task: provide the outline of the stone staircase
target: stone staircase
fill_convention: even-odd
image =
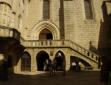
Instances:
[[[21,44],[27,48],[27,47],[31,48],[30,47],[32,48],[34,47],[41,48],[69,48],[74,51],[85,57],[98,65],[98,63],[99,55],[95,54],[95,53],[84,48],[79,45],[78,44],[73,42],[69,40],[24,40],[22,37],[21,39]]]
[[[93,52],[86,49],[82,47],[76,43],[72,42],[74,41],[66,40],[25,40],[21,37],[19,32],[15,29],[4,26],[0,26],[0,37],[8,37],[13,38],[19,41],[20,39],[21,45],[22,45],[27,48],[27,47],[31,48],[29,47],[33,48],[37,47],[35,48],[67,48],[72,49],[70,50],[79,54],[83,57],[91,62],[93,62],[94,65],[95,63],[94,67],[96,64],[96,69],[98,65],[98,63],[99,55],[98,55]]]
[[[21,41],[21,44],[25,47],[30,47],[45,48],[43,47],[48,48],[53,48],[51,47],[55,48],[59,47],[57,48],[69,48],[83,56],[92,61],[98,64],[99,55],[98,55],[93,52],[86,49],[82,47],[76,43],[72,42],[74,41],[66,40],[25,40],[21,37],[19,32],[15,29],[4,26],[0,26],[0,37],[9,37],[14,38]]]

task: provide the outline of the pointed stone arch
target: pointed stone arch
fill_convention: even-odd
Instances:
[[[47,29],[52,33],[54,41],[55,40],[59,40],[60,38],[60,32],[57,26],[52,23],[48,21],[43,21],[41,22],[40,22],[34,26],[34,27],[31,34],[34,40],[38,40],[39,39],[39,35],[40,33],[43,29]]]
[[[72,68],[72,63],[77,63],[75,64],[79,66],[78,70],[80,70],[82,68],[83,69],[84,67],[85,71],[87,69],[93,70],[93,68],[91,64],[83,59],[77,56],[70,56],[70,70],[74,70],[74,68]]]
[[[46,51],[42,50],[38,52],[36,56],[37,66],[37,70],[40,71],[44,71],[44,62],[45,64],[46,60],[49,60],[49,55]]]
[[[7,0],[2,0],[1,2],[0,0],[0,4],[4,4],[10,7],[10,9],[12,9],[12,5],[10,1],[9,0],[5,1]]]
[[[22,56],[21,59],[21,71],[29,71],[30,73],[31,69],[31,55],[26,51],[25,51]]]
[[[65,54],[63,52],[59,50],[55,55],[54,61],[55,59],[56,61],[56,70],[65,71],[66,63]]]

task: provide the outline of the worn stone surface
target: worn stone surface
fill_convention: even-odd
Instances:
[[[100,76],[99,72],[92,72],[88,71],[90,72],[69,72],[65,75],[67,76],[62,76],[62,73],[60,72],[55,75],[57,76],[51,77],[50,78],[48,73],[46,73],[38,75],[14,75],[10,76],[11,78],[6,82],[0,82],[0,85],[23,85],[21,84],[28,85],[90,85],[88,84],[93,85],[105,85],[101,82],[100,81]]]

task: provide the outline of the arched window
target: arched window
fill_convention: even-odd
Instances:
[[[93,15],[92,10],[91,0],[84,0],[85,12],[86,19],[93,19]]]
[[[11,7],[10,5],[4,2],[0,2],[0,15],[1,19],[0,17],[0,22],[5,25],[8,26],[10,25],[10,19]]]
[[[49,0],[44,0],[43,3],[43,19],[49,19],[50,17],[50,4]]]

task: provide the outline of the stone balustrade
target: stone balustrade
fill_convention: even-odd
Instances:
[[[0,37],[9,37],[14,38],[19,40],[20,38],[20,33],[15,29],[4,26],[0,26]]]
[[[72,49],[73,50],[86,57],[92,60],[97,63],[98,61],[99,56],[94,53],[90,51],[88,51],[88,50],[73,42],[69,40],[35,40],[37,41],[30,40],[32,41],[28,40],[23,40],[23,38],[21,44],[26,47],[35,47],[40,48],[49,47],[47,48],[58,47],[67,48],[67,47]]]
[[[100,55],[98,55],[93,52],[86,49],[75,43],[71,41],[70,42],[70,47],[81,54],[92,60],[96,62],[98,62],[99,56]]]

